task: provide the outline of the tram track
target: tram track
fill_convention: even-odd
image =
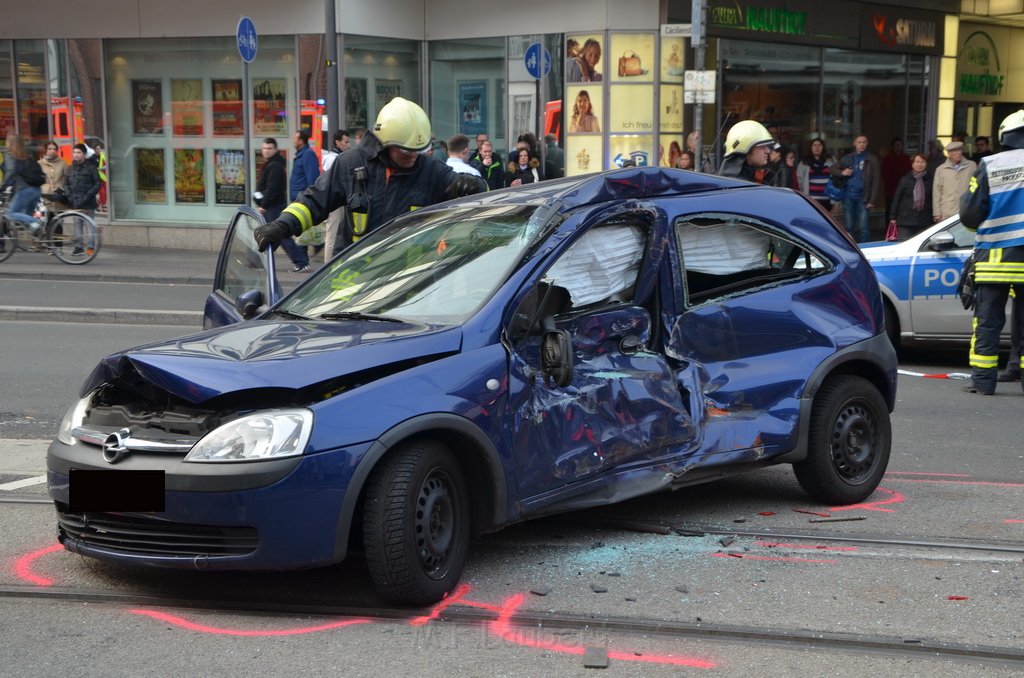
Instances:
[[[766,645],[799,649],[830,650],[852,653],[994,664],[1024,669],[1024,650],[1019,648],[939,641],[916,637],[894,637],[803,629],[769,629],[755,626],[674,621],[648,618],[585,614],[552,611],[542,612],[518,610],[508,620],[513,626],[534,631],[567,632],[602,632],[636,636],[653,636],[666,639],[693,640]],[[423,619],[425,610],[393,607],[355,607],[342,605],[301,603],[267,600],[205,600],[72,588],[7,585],[0,587],[0,598],[40,602],[86,603],[120,607],[174,609],[214,613],[300,616],[304,618],[355,618],[394,623],[408,623]],[[455,603],[429,616],[432,622],[468,626],[495,622],[494,613]]]

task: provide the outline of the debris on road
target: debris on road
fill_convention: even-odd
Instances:
[[[792,511],[800,513],[809,515],[813,515],[823,517],[828,517],[831,515],[828,513],[824,513],[807,510],[794,508]]]
[[[609,657],[606,649],[598,647],[586,647],[583,657],[583,666],[586,668],[607,668],[609,665]]]
[[[530,589],[530,593],[539,596],[545,596],[551,593],[553,589],[549,586],[541,586]]]
[[[808,522],[813,523],[820,523],[841,522],[865,520],[866,516],[853,516],[849,517],[837,517],[815,518],[808,519]]]

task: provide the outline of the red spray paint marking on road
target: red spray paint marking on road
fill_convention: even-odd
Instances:
[[[830,551],[858,551],[857,547],[830,546],[828,545],[813,545],[773,542],[759,541],[755,543],[760,546],[771,547],[778,547]]]
[[[526,599],[524,594],[518,594],[505,600],[497,619],[489,623],[489,631],[506,641],[522,646],[566,654],[581,656],[585,653],[585,646],[567,645],[541,639],[527,635],[526,629],[511,626],[511,618]],[[684,666],[696,668],[716,668],[715,663],[706,660],[690,657],[679,657],[668,655],[638,655],[627,652],[608,651],[608,657],[619,661],[649,663]]]
[[[1024,524],[1024,520],[1016,519],[1006,519],[1005,521],[1004,519],[1004,524]]]
[[[881,508],[883,505],[903,503],[906,497],[901,493],[880,487],[875,491],[892,495],[889,499],[872,502],[830,508],[829,510],[833,512],[853,510],[870,510],[882,512],[894,512],[894,510],[889,508]]]
[[[32,584],[40,586],[53,586],[54,580],[36,574],[31,570],[32,566],[37,559],[43,556],[63,549],[62,545],[58,543],[32,552],[21,557],[14,563],[14,574],[19,578]]]
[[[954,595],[947,596],[947,599],[953,601],[964,601],[969,600],[969,596],[955,595]]]
[[[714,557],[744,559],[764,561],[792,562],[799,563],[822,564],[836,564],[838,561],[827,559],[813,559],[794,557],[777,557],[761,556],[745,553],[719,553],[708,554]]]
[[[195,623],[178,616],[147,609],[130,609],[129,613],[145,616],[177,626],[188,630],[215,635],[246,637],[266,637],[299,635],[313,633],[356,625],[374,623],[369,619],[349,619],[315,626],[290,629],[244,630],[216,627]]]
[[[500,612],[501,610],[498,606],[466,600],[462,600],[473,588],[468,584],[460,584],[453,592],[440,602],[436,604],[428,615],[413,618],[409,623],[414,626],[420,626],[439,618],[442,612],[449,607],[457,603],[461,605],[480,608],[495,612]]]

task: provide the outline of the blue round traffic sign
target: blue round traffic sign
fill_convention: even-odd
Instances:
[[[524,54],[524,63],[527,70],[531,77],[538,79],[545,77],[550,73],[552,64],[550,51],[539,43],[532,43],[528,47]]]
[[[242,16],[239,21],[236,32],[236,38],[239,54],[243,61],[250,63],[255,59],[257,51],[258,39],[254,23],[252,19],[246,16]]]

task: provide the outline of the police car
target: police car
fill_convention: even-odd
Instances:
[[[860,246],[864,255],[875,271],[884,300],[886,329],[894,346],[916,342],[970,342],[973,314],[963,309],[956,291],[964,262],[974,248],[974,233],[961,224],[958,217],[951,217],[902,242],[885,242],[865,243]]]

